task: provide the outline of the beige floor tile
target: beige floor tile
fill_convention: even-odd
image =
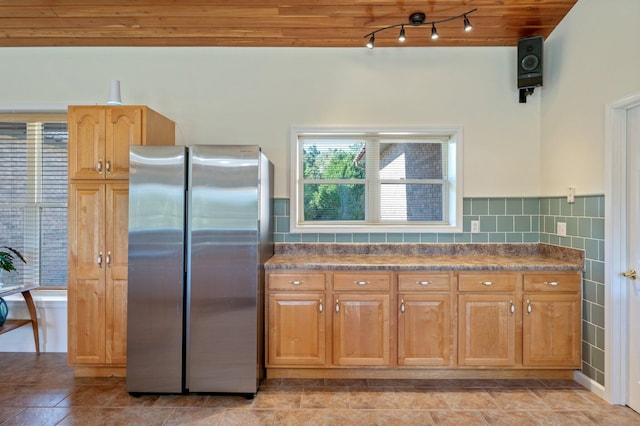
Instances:
[[[378,416],[376,410],[345,410],[340,409],[336,410],[329,410],[327,413],[327,425],[336,426],[369,426],[378,424]]]
[[[405,409],[401,409],[399,410],[376,410],[377,414],[378,425],[385,426],[396,426],[419,425],[433,425],[433,419],[428,411]]]
[[[489,389],[488,392],[497,403],[500,408],[507,410],[526,410],[549,409],[549,407],[540,397],[530,390],[526,389]]]
[[[70,407],[70,413],[57,425],[62,426],[108,426],[112,425],[123,426],[134,425],[141,426],[162,425],[167,421],[174,411],[174,408],[125,407],[118,408],[78,407]]]
[[[480,411],[432,411],[430,414],[435,425],[442,426],[474,426],[479,425],[486,426],[487,424]]]
[[[483,416],[489,425],[496,426],[538,426],[539,424],[528,411],[518,411],[496,410],[490,411],[482,411]]]
[[[199,426],[216,426],[220,424],[225,416],[226,410],[221,408],[205,407],[184,407],[175,409],[163,426],[176,426],[180,425]]]
[[[343,408],[341,409],[349,408],[349,393],[346,389],[341,387],[333,388],[326,388],[306,388],[301,395],[301,408]]]
[[[1,425],[5,426],[15,426],[19,425],[30,426],[51,426],[56,425],[69,414],[70,408],[38,407],[28,407]]]
[[[272,425],[274,422],[275,410],[256,410],[234,409],[227,409],[222,420],[218,425],[225,426],[255,426]]]
[[[442,392],[445,400],[450,408],[454,410],[490,410],[499,408],[498,404],[488,392],[481,389],[474,390],[468,389],[464,389],[462,390],[449,390]]]
[[[302,425],[307,426],[323,426],[327,424],[327,410],[319,409],[296,409],[292,410],[277,410],[274,414],[274,425],[281,426],[298,426]]]

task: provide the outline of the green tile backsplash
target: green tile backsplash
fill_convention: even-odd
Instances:
[[[539,242],[585,250],[585,268],[583,282],[583,355],[582,372],[604,386],[604,202],[604,196],[584,196],[575,198],[575,203],[567,204],[566,197],[488,198],[465,198],[463,202],[463,233],[289,233],[289,199],[276,199],[274,205],[275,242],[360,243],[534,243]],[[566,222],[567,236],[556,235],[557,222]],[[480,233],[470,233],[472,220],[480,221]]]

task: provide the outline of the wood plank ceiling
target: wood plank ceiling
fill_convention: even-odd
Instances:
[[[287,0],[43,0],[1,0],[0,5],[0,46],[252,46],[315,47],[363,47],[366,42],[365,34],[389,25],[407,23],[413,12],[425,12],[427,21],[446,19],[476,8],[468,17],[475,28],[470,32],[462,32],[462,19],[436,25],[441,38],[436,41],[429,39],[431,26],[406,27],[406,46],[516,46],[519,38],[542,34],[546,38],[578,0]],[[395,28],[376,33],[376,47],[398,46],[399,29]]]

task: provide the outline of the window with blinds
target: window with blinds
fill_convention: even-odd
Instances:
[[[67,281],[67,122],[47,121],[40,116],[31,120],[27,119],[11,121],[4,116],[0,122],[0,246],[8,246],[19,251],[28,263],[15,259],[16,271],[4,272],[0,280],[5,286],[35,283],[47,287],[66,287]]]
[[[393,132],[362,129],[345,131],[333,130],[298,130],[293,131],[292,144],[293,173],[291,211],[291,232],[451,232],[461,229],[462,204],[461,181],[461,158],[456,154],[461,145],[461,131],[454,129],[429,129]]]

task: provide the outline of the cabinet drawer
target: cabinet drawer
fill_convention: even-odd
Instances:
[[[382,291],[390,291],[390,275],[388,274],[350,272],[348,273],[334,273],[333,278],[333,288],[337,290]]]
[[[481,292],[490,291],[515,291],[517,279],[517,275],[509,273],[507,274],[499,274],[488,272],[476,272],[472,273],[460,273],[458,277],[458,285],[459,291]]]
[[[533,292],[545,291],[558,292],[577,292],[581,290],[581,278],[580,273],[570,274],[547,273],[549,274],[524,274],[524,291]]]
[[[450,286],[450,274],[445,272],[440,273],[436,272],[427,272],[425,273],[404,273],[398,274],[398,291],[410,292],[413,291],[436,291],[449,290]]]
[[[297,272],[292,272],[290,273],[274,273],[268,274],[268,290],[279,290],[292,291],[296,290],[300,291],[315,290],[325,290],[325,273]]]

